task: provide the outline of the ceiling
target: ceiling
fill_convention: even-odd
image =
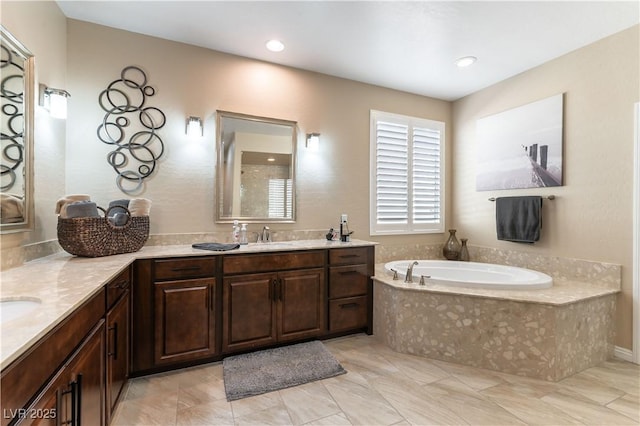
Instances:
[[[485,1],[167,1],[78,1],[56,0],[66,17],[203,47],[215,50],[446,100],[455,100],[636,24],[640,21],[640,3],[636,1],[532,1],[489,2]],[[265,41],[276,38],[286,45],[284,52],[274,53],[265,49]],[[467,68],[456,68],[455,59],[469,55],[477,56],[478,62]]]

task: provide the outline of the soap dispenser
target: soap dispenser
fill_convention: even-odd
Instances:
[[[245,223],[243,224],[242,225],[240,231],[240,244],[242,245],[246,245],[248,244],[247,229],[247,224]]]

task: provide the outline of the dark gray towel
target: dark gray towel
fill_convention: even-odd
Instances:
[[[195,243],[191,245],[193,248],[198,249],[214,251],[227,251],[231,250],[238,249],[241,245],[233,243],[228,244],[218,243]]]
[[[538,196],[522,196],[520,197],[501,197],[496,199],[496,221],[497,239],[516,242],[528,243],[532,243],[539,240],[542,223],[541,220],[542,197]]]

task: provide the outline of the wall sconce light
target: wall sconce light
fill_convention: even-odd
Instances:
[[[307,134],[306,143],[306,147],[311,150],[317,151],[319,148],[320,138],[320,134],[318,133],[309,133]]]
[[[203,136],[203,129],[202,120],[200,117],[189,116],[186,121],[186,134],[190,137],[194,137]]]
[[[43,107],[47,110],[52,118],[65,119],[67,118],[67,98],[71,97],[70,93],[65,90],[46,87],[44,84],[39,84],[39,105]]]

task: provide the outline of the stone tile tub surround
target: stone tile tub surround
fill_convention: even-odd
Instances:
[[[396,351],[493,370],[552,381],[556,381],[595,365],[613,356],[614,340],[614,317],[618,289],[605,285],[607,278],[595,285],[558,278],[551,289],[520,291],[456,288],[434,285],[422,287],[415,283],[407,284],[400,280],[394,281],[384,269],[384,264],[378,264],[374,281],[374,334]]]

